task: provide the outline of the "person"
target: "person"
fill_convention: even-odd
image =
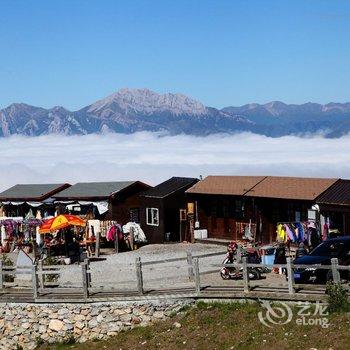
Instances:
[[[320,243],[320,237],[319,237],[315,223],[312,220],[308,225],[308,229],[309,245],[311,249],[311,250],[317,247]]]
[[[303,242],[302,241],[299,245],[298,249],[296,251],[296,258],[301,257],[307,255],[308,255],[308,253],[305,247]]]
[[[230,263],[232,264],[234,260],[237,253],[237,250],[238,246],[236,242],[232,241],[233,242],[230,242],[227,248],[227,254],[229,262]]]
[[[286,252],[284,243],[280,243],[276,249],[275,255],[274,264],[286,264]],[[273,269],[275,273],[278,273],[279,269],[280,268],[275,268]]]

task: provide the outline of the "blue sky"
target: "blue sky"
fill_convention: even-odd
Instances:
[[[219,107],[255,102],[263,103],[273,100],[281,100],[288,103],[350,101],[350,2],[331,0],[276,1],[174,0],[124,1],[90,0],[80,1],[0,0],[0,109],[15,101],[46,107],[61,105],[73,110],[78,109],[123,87],[146,87],[159,92],[181,92],[197,99],[210,106]]]

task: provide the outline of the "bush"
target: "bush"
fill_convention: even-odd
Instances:
[[[347,290],[339,283],[328,282],[326,288],[326,293],[328,296],[329,312],[345,312],[350,311],[350,303],[348,299],[347,292]]]
[[[49,256],[43,261],[43,265],[46,266],[58,265],[59,264],[59,260],[54,257],[50,256]],[[45,274],[44,277],[44,281],[47,282],[57,282],[59,277],[59,275],[57,274]]]
[[[3,266],[14,266],[14,264],[10,258],[5,254],[4,254],[1,256],[0,257],[1,262],[2,260]],[[4,280],[6,282],[14,282],[14,275],[5,275]]]

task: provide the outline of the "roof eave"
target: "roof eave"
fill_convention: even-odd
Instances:
[[[112,197],[110,196],[97,196],[79,197],[68,197],[70,196],[64,197],[57,197],[53,196],[53,199],[56,201],[92,201],[90,202],[97,201],[101,201],[108,200]]]

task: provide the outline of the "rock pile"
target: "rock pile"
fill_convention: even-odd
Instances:
[[[184,306],[190,304],[190,300],[174,300],[172,301],[152,301],[133,303],[122,303],[118,302],[108,303],[80,304],[0,304],[0,349],[7,350],[17,349],[19,345],[26,349],[33,349],[42,342],[53,343],[67,341],[73,338],[78,342],[84,342],[88,340],[103,339],[116,335],[119,331],[132,328],[138,325],[143,326],[155,321],[164,319],[177,312]]]

